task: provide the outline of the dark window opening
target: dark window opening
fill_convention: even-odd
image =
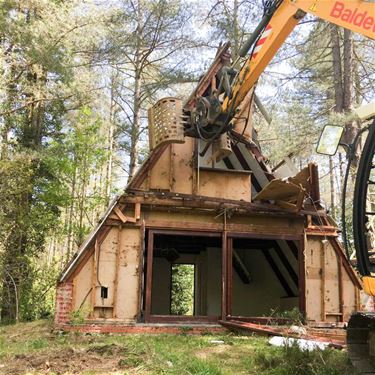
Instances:
[[[108,289],[107,287],[103,287],[102,285],[101,290],[101,298],[106,299],[108,298]]]
[[[264,316],[284,316],[286,312],[298,309],[299,303],[298,259],[295,258],[293,251],[286,242],[280,240],[260,239],[235,239],[233,240],[231,282],[232,289],[231,308],[230,315],[235,316],[249,317]]]

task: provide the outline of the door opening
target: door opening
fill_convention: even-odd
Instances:
[[[193,316],[195,308],[195,264],[180,264],[176,263],[171,265],[171,288],[170,307],[170,311],[171,315],[184,315]]]
[[[217,322],[222,315],[222,238],[220,234],[213,233],[149,230],[147,240],[147,260],[146,264],[147,272],[145,294],[145,322],[176,322],[180,321],[205,322]]]

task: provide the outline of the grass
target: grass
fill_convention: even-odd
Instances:
[[[331,349],[323,351],[306,352],[294,347],[281,348],[269,346],[266,338],[254,336],[237,336],[232,334],[218,335],[189,336],[186,332],[180,335],[117,335],[113,334],[103,335],[95,334],[89,335],[73,333],[65,334],[52,333],[52,327],[47,320],[29,323],[21,323],[15,326],[0,326],[0,374],[14,375],[23,374],[79,374],[86,375],[109,374],[172,374],[177,375],[188,374],[211,375],[241,374],[272,375],[296,374],[309,375],[351,375],[355,373],[348,360],[346,353]],[[213,344],[211,340],[222,340],[224,344]]]

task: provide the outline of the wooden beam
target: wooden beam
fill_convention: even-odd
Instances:
[[[299,308],[301,313],[305,315],[306,313],[306,280],[305,257],[305,237],[306,236],[302,235],[298,244],[298,253],[299,275]]]
[[[233,238],[229,237],[227,239],[227,271],[226,269],[227,275],[226,302],[226,311],[227,317],[232,315],[232,304],[233,282]]]
[[[339,311],[341,315],[340,316],[340,321],[343,322],[344,320],[343,312],[344,308],[343,286],[343,281],[342,262],[342,258],[336,255],[337,257],[338,277],[338,284],[339,304]]]
[[[141,218],[141,204],[140,202],[136,202],[135,205],[135,219],[138,220]]]
[[[326,250],[328,247],[328,243],[325,239],[326,242],[322,241],[321,244],[320,264],[321,266],[321,320],[324,322],[326,320],[325,301],[325,294],[326,290],[325,285],[325,276],[326,272],[325,261],[325,254]]]
[[[315,163],[310,163],[308,164],[310,176],[310,187],[311,185],[310,197],[312,198],[314,205],[320,206],[320,197],[319,178],[318,165]]]
[[[153,265],[153,256],[154,236],[154,232],[151,230],[149,230],[148,235],[147,259],[147,267],[146,286],[146,290],[145,313],[145,322],[148,323],[150,322],[152,297],[152,287]]]
[[[126,223],[128,220],[128,219],[117,206],[114,209],[114,211],[118,217],[122,222],[122,223]]]
[[[189,315],[191,316],[183,315],[150,315],[148,319],[149,324],[150,323],[205,323],[216,323],[220,320],[220,316],[205,316]]]
[[[329,240],[335,251],[338,256],[341,257],[343,267],[347,273],[354,285],[358,287],[359,289],[363,289],[362,284],[360,280],[357,276],[353,269],[346,258],[343,249],[336,238],[334,238],[330,237]]]
[[[153,229],[152,232],[154,234],[170,235],[175,236],[194,236],[209,237],[213,237],[218,238],[222,237],[222,233],[220,232],[214,232],[198,231],[193,231],[188,229],[184,231],[185,230],[165,230]]]
[[[96,301],[96,296],[97,276],[97,260],[100,249],[99,244],[97,239],[96,238],[94,249],[93,265],[92,274],[92,278],[91,282],[92,286],[91,299],[91,307],[92,309],[90,313],[91,317],[94,317],[94,309]]]
[[[117,208],[117,205],[114,209],[114,211],[123,224],[128,223],[126,222],[135,223],[140,218],[140,204],[141,203],[137,202],[135,204],[135,216],[133,217],[125,216],[118,206]]]
[[[123,242],[122,241],[122,227],[121,224],[118,228],[117,245],[116,255],[115,266],[114,288],[113,297],[113,317],[117,319],[117,303],[119,296],[117,295],[118,293],[118,282],[120,263],[121,254]]]
[[[145,244],[145,221],[143,220],[141,225],[140,232],[140,241],[141,245],[139,257],[139,263],[138,267],[139,281],[138,306],[138,310],[137,319],[139,323],[141,320],[143,305],[145,295],[144,291],[145,285],[145,280],[144,276],[145,268],[145,251],[146,253]]]
[[[127,195],[120,199],[122,203],[130,203],[139,202],[146,204],[175,205],[173,206],[212,208],[223,207],[224,204],[236,208],[242,208],[256,212],[277,212],[286,214],[297,217],[302,216],[305,211],[302,211],[298,214],[292,214],[272,204],[266,203],[257,203],[231,199],[212,197],[164,191],[146,191],[133,189],[128,191]],[[307,212],[310,214],[316,216],[322,216],[326,215],[325,211],[315,212]]]
[[[227,284],[228,280],[227,269],[228,249],[227,244],[227,236],[226,231],[223,231],[222,236],[222,286],[221,291],[222,295],[221,304],[221,319],[225,321],[227,314]]]
[[[240,238],[259,239],[259,238],[263,239],[272,240],[270,239],[279,240],[295,240],[300,238],[300,234],[285,234],[285,230],[280,230],[280,233],[275,233],[275,230],[271,233],[260,233],[260,230],[258,233],[252,232],[250,228],[247,232],[243,233],[239,232],[228,232],[228,237]]]

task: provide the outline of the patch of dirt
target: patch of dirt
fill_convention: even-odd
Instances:
[[[205,360],[206,359],[210,356],[216,354],[221,354],[226,352],[229,350],[231,350],[232,346],[230,345],[225,344],[223,345],[217,345],[209,347],[207,347],[195,353],[195,355],[197,358]]]
[[[2,365],[5,367],[0,367],[0,375],[21,375],[33,373],[41,374],[74,375],[82,373],[84,371],[91,371],[96,374],[123,374],[126,369],[130,371],[134,364],[134,354],[129,353],[129,362],[127,359],[127,349],[114,344],[108,345],[100,345],[92,346],[86,349],[80,349],[68,348],[60,350],[49,351],[48,353],[41,353],[16,355],[11,359]]]

